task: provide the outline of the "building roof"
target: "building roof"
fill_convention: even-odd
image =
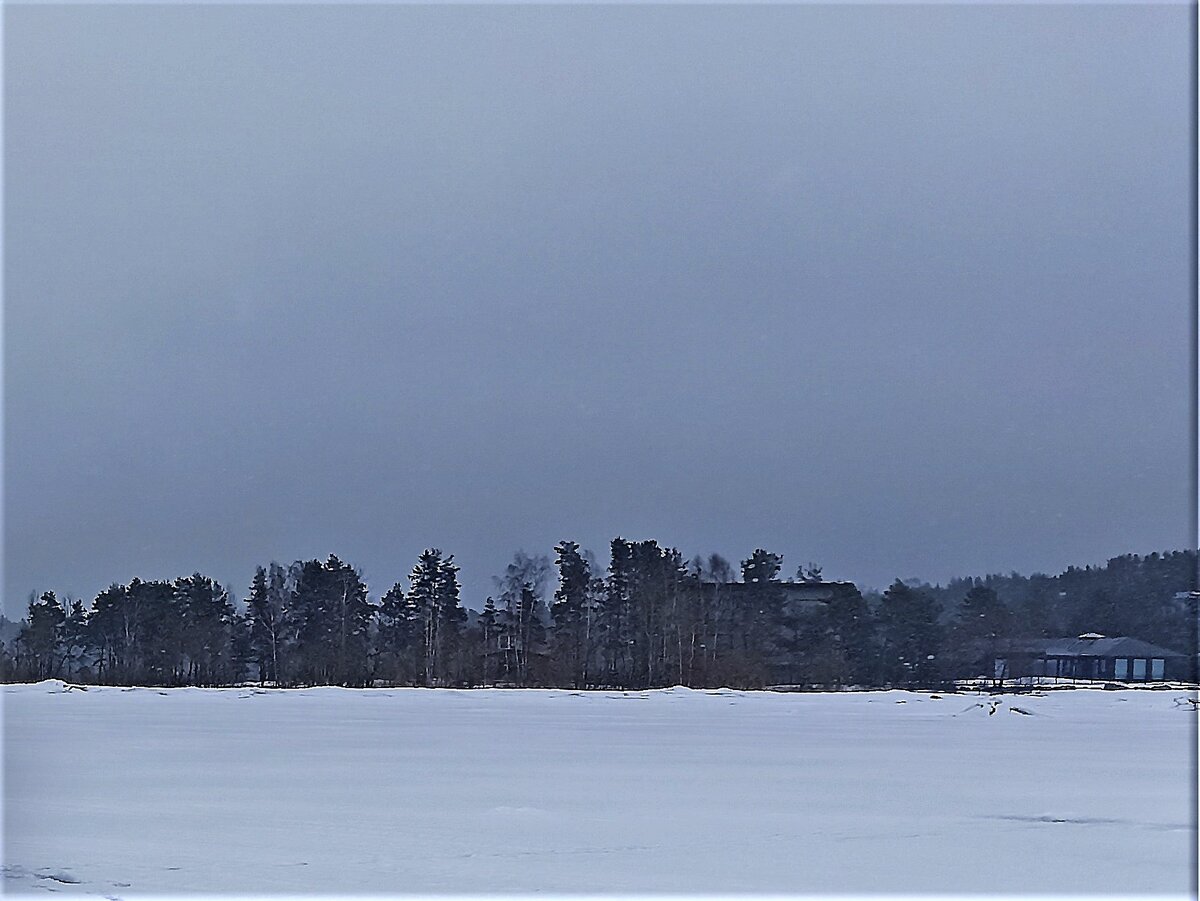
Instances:
[[[846,581],[796,582],[783,582],[775,581],[761,586],[754,583],[736,582],[720,583],[720,590],[735,593],[747,592],[768,585],[781,591],[786,598],[802,600],[828,600],[838,596],[857,591],[855,583]],[[717,583],[705,582],[701,586],[708,588],[714,587]]]
[[[1019,653],[1035,654],[1051,657],[1119,657],[1142,658],[1179,658],[1187,655],[1131,637],[1082,637],[1039,639],[1010,642],[1003,646],[1006,653]]]

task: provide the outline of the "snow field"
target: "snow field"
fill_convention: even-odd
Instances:
[[[4,867],[6,891],[29,895],[348,894],[973,894],[1188,895],[1194,879],[1194,784],[1196,712],[1183,691],[1065,691],[1015,696],[881,692],[805,694],[674,689],[645,692],[534,690],[69,688],[59,681],[4,688]]]

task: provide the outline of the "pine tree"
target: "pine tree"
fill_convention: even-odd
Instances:
[[[793,667],[795,682],[834,686],[871,684],[875,679],[878,649],[875,637],[875,625],[869,606],[857,588],[840,586],[835,589],[832,597],[816,612],[796,614],[798,640],[789,650],[796,654]]]
[[[927,592],[913,588],[898,580],[884,593],[878,616],[881,641],[881,661],[884,677],[894,684],[914,686],[936,685],[939,680],[942,629],[939,623],[940,609]]]
[[[874,683],[879,652],[875,636],[875,624],[869,608],[860,591],[852,585],[848,590],[838,593],[829,603],[824,611],[823,622],[833,648],[841,665],[839,678],[835,679],[835,684],[846,682],[859,685]]]
[[[290,653],[295,644],[299,623],[292,611],[295,586],[299,573],[299,567],[294,564],[289,569],[272,560],[267,569],[267,601],[260,627],[263,631],[264,643],[269,650],[269,678],[277,685],[285,680],[290,670]]]
[[[382,598],[379,613],[377,671],[388,681],[401,684],[413,684],[416,680],[415,658],[418,652],[418,640],[420,629],[418,613],[400,583],[396,583]]]
[[[53,591],[47,591],[37,600],[30,596],[26,622],[16,640],[20,669],[33,681],[56,677],[59,673],[63,651],[63,628],[66,618],[66,614]]]
[[[182,683],[181,662],[183,651],[184,627],[171,582],[133,578],[126,588],[122,610],[123,637],[126,653],[126,678],[144,684],[173,685]]]
[[[554,643],[557,655],[563,663],[569,682],[578,689],[587,685],[591,652],[593,613],[591,595],[593,577],[587,560],[580,552],[578,543],[563,540],[554,548],[559,576],[559,584],[555,591],[551,611],[554,627]]]
[[[256,666],[260,684],[277,681],[278,675],[274,642],[273,617],[268,593],[267,574],[265,567],[259,566],[256,570],[247,601],[248,611],[250,649]]]
[[[295,618],[298,622],[295,655],[296,669],[302,681],[313,684],[365,685],[369,675],[370,634],[374,613],[359,573],[333,554],[326,561],[310,560],[302,563],[292,597]]]
[[[488,596],[485,601],[484,609],[479,618],[480,657],[479,670],[484,685],[494,685],[501,632],[500,613],[492,596]]]
[[[63,625],[62,631],[66,673],[68,678],[80,678],[91,675],[87,669],[91,649],[88,642],[87,615],[81,600],[75,600],[70,603],[70,608]]]
[[[247,615],[252,658],[261,683],[288,685],[308,678],[311,674],[299,658],[305,649],[301,646],[300,637],[302,630],[310,638],[312,634],[311,624],[306,630],[306,624],[314,614],[311,582],[302,585],[306,564],[298,561],[286,567],[272,560],[261,577],[257,571],[247,603]],[[310,581],[315,574],[315,569],[310,564],[308,571]]]
[[[444,684],[460,680],[462,676],[462,626],[467,618],[465,609],[461,605],[458,577],[459,568],[453,561],[453,555],[449,555],[441,561],[438,578],[438,613],[440,620],[438,631],[440,669],[437,675],[440,683]]]
[[[1133,619],[1132,605],[1122,605],[1117,599],[1117,589],[1099,588],[1089,593],[1076,621],[1079,632],[1096,632],[1110,636],[1118,636],[1132,633],[1136,630],[1129,628],[1129,620]]]
[[[225,678],[226,684],[238,684],[247,680],[251,667],[255,667],[253,674],[257,675],[257,658],[251,642],[251,620],[247,613],[234,612],[231,622],[231,639],[229,645],[228,669]]]
[[[632,620],[631,624],[632,684],[638,687],[654,687],[661,678],[662,649],[661,645],[666,632],[664,619],[667,595],[667,588],[664,577],[663,551],[654,540],[633,543],[630,594]]]
[[[96,679],[101,684],[116,682],[125,677],[128,650],[125,638],[125,609],[128,602],[126,587],[115,583],[98,594],[94,600],[87,621],[89,644],[97,650]]]
[[[1010,635],[1012,617],[995,590],[980,583],[970,588],[960,604],[949,632],[946,652],[947,664],[955,675],[974,675],[991,672],[993,661],[997,658],[1001,643]]]
[[[443,562],[442,571],[442,600],[443,632],[450,655],[448,659],[450,666],[445,675],[459,683],[464,678],[466,651],[464,640],[463,629],[468,619],[467,613],[461,602],[461,588],[458,578],[459,568],[450,554]]]
[[[418,679],[419,684],[429,686],[436,684],[436,675],[439,670],[438,652],[440,647],[439,634],[440,619],[438,615],[440,574],[442,561],[440,549],[427,549],[420,556],[410,576],[409,602],[412,606],[415,622],[420,627],[416,645],[418,652],[417,658],[419,662]]]
[[[444,684],[461,673],[461,625],[466,619],[466,612],[461,606],[459,595],[458,568],[453,562],[453,555],[443,558],[440,549],[427,549],[420,556],[410,576],[409,602],[413,612],[415,622],[419,627],[417,646],[419,663],[418,682],[428,686]]]
[[[634,543],[632,550],[631,604],[634,622],[632,650],[635,658],[634,683],[646,687],[662,686],[679,678],[679,653],[681,649],[681,637],[677,619],[680,609],[680,596],[685,590],[686,570],[680,553],[675,548],[661,548],[655,540]]]
[[[335,658],[334,680],[336,684],[350,686],[363,686],[368,684],[370,669],[370,634],[376,610],[369,601],[367,588],[358,571],[331,554],[325,565],[332,592],[334,610],[337,648]]]
[[[182,626],[184,661],[186,672],[183,676],[184,685],[216,685],[234,679],[233,646],[235,612],[227,592],[218,582],[197,572],[189,577],[177,579],[173,584],[173,600],[178,610],[178,620]]]
[[[296,679],[302,684],[329,684],[332,665],[333,625],[324,569],[319,559],[298,562],[292,601],[292,610],[296,623],[296,637],[293,666]]]
[[[742,592],[742,603],[735,613],[735,630],[741,633],[745,662],[750,668],[745,677],[761,681],[768,676],[770,665],[779,652],[780,634],[784,619],[783,596],[778,576],[782,568],[782,557],[760,548],[753,551],[750,557],[741,563],[742,582],[749,587]]]
[[[625,687],[631,685],[633,674],[632,646],[634,642],[632,631],[634,624],[632,611],[634,568],[632,543],[617,536],[610,544],[610,562],[607,575],[603,602],[598,613],[599,642],[603,660],[606,684]]]

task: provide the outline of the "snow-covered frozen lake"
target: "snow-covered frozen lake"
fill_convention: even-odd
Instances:
[[[1193,876],[1195,714],[1179,706],[1183,691],[1077,691],[1003,697],[993,714],[986,696],[903,693],[784,694],[674,689],[642,693],[546,691],[160,689],[65,689],[61,682],[4,688],[4,860],[7,891],[43,895],[45,890],[112,895],[202,893],[788,893],[1188,894]]]

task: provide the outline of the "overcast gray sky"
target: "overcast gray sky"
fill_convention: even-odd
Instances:
[[[5,611],[18,614],[32,589],[91,597],[109,582],[207,572],[244,596],[256,564],[336,553],[362,568],[376,596],[405,574],[426,545],[454,553],[463,568],[464,602],[477,607],[515,549],[543,553],[570,537],[602,556],[615,534],[741,559],[758,545],[866,585],[997,571],[1046,571],[1190,543],[1190,14],[1187,6],[793,7],[17,7],[5,6]]]

